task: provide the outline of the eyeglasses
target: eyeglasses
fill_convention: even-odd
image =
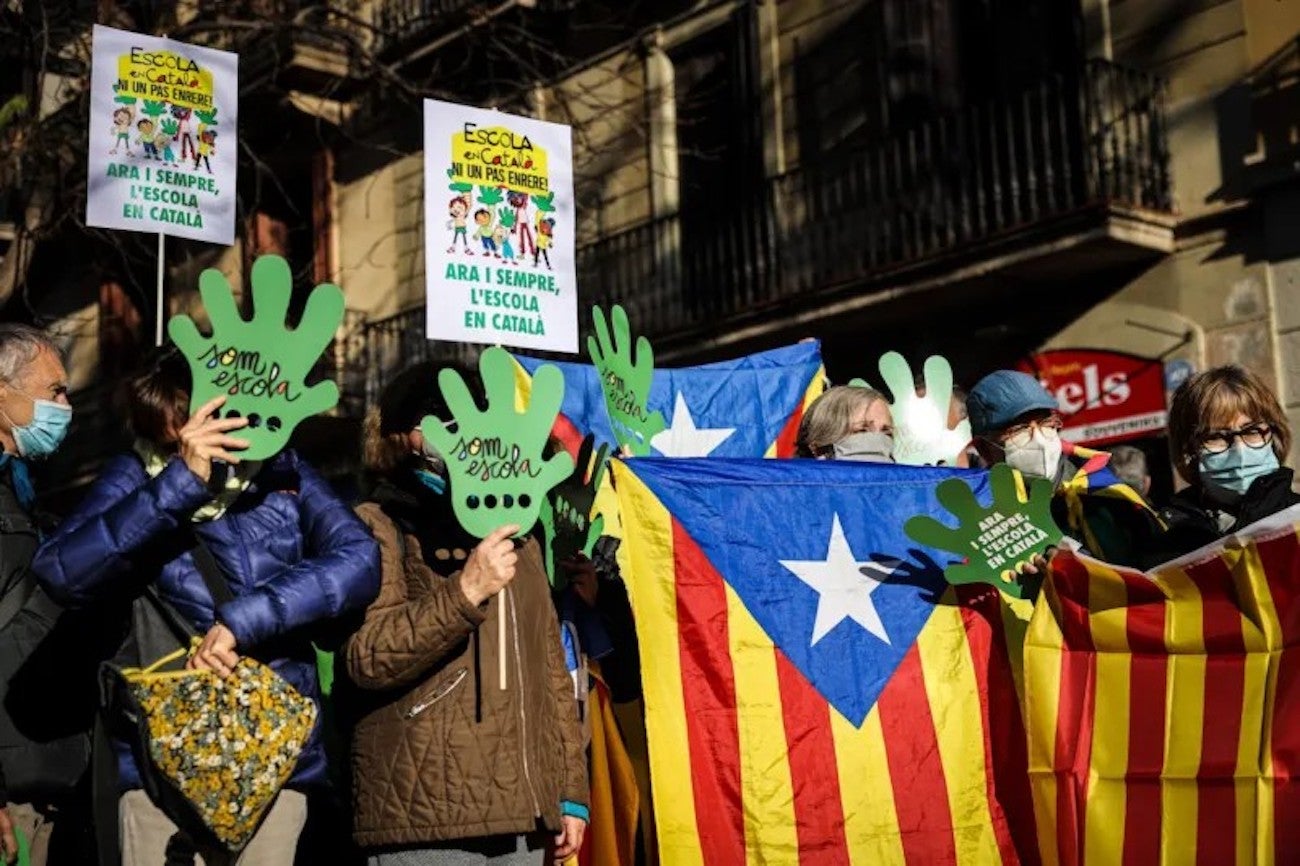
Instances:
[[[1039,430],[1047,440],[1051,441],[1059,438],[1063,425],[1062,419],[1055,417],[1050,417],[1039,421],[1033,421],[1009,428],[1003,433],[1000,444],[1004,447],[1019,448],[1027,445],[1031,442],[1034,430]]]
[[[1213,454],[1222,453],[1232,447],[1235,441],[1239,439],[1249,447],[1253,449],[1260,449],[1270,445],[1274,433],[1268,424],[1251,424],[1239,429],[1229,429],[1210,431],[1201,438],[1201,448],[1204,452]]]

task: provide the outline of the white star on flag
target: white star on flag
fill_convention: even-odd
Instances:
[[[663,455],[669,457],[706,457],[735,432],[735,428],[697,428],[682,393],[678,390],[673,414],[672,425],[651,438],[650,444]]]
[[[872,593],[884,582],[871,576],[870,571],[883,572],[886,578],[893,572],[881,563],[856,561],[844,534],[839,517],[834,514],[826,559],[821,561],[779,561],[784,566],[820,595],[810,646],[814,645],[846,618],[851,619],[888,645],[890,640],[872,599]]]

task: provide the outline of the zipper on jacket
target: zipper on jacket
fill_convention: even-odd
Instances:
[[[521,756],[524,774],[534,808],[534,817],[541,818],[542,814],[529,767],[527,725],[525,705],[526,699],[522,662],[519,647],[519,635],[516,606],[507,586],[502,592],[507,596],[504,600],[508,604],[513,636],[514,652],[517,671],[516,679],[519,685],[519,709],[521,720]]]
[[[461,668],[455,674],[452,681],[442,686],[408,709],[404,714],[404,718],[408,720],[413,719],[430,707],[445,697],[461,683],[467,676],[469,671],[465,668]]]

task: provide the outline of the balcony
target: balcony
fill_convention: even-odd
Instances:
[[[958,283],[973,269],[986,276],[1006,267],[1036,268],[1039,274],[1086,273],[1109,262],[1157,257],[1172,248],[1171,196],[1161,82],[1145,74],[1097,60],[1073,80],[1049,79],[1009,100],[941,116],[875,146],[812,168],[801,168],[768,180],[757,194],[702,226],[674,214],[599,240],[576,250],[581,307],[621,303],[638,330],[654,339],[658,356],[671,361],[693,358],[701,347],[720,346],[718,334],[776,333],[798,313],[803,331],[851,303],[873,303],[904,286],[927,282],[941,291]],[[367,394],[372,400],[393,370],[418,359],[467,356],[472,348],[424,341],[422,307],[366,326]]]
[[[1117,255],[1147,255],[1168,249],[1172,239],[1167,217],[1171,204],[1166,135],[1160,83],[1153,77],[1104,62],[1092,62],[1077,81],[1049,79],[1011,99],[940,117],[870,148],[821,166],[797,169],[770,180],[756,197],[730,209],[749,218],[718,220],[702,232],[697,222],[688,231],[676,214],[603,239],[578,251],[579,287],[587,304],[622,303],[637,326],[664,347],[694,345],[716,330],[775,322],[782,312],[804,311],[852,296],[867,296],[926,278],[952,282],[954,272],[1033,247],[1104,235]]]

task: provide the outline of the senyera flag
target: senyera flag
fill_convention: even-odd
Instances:
[[[693,367],[656,369],[647,409],[662,412],[672,434],[666,438],[673,453],[663,456],[726,457],[791,457],[803,410],[823,391],[825,375],[818,342],[810,341],[725,361]],[[574,453],[584,434],[595,433],[598,442],[615,443],[596,369],[593,365],[564,362],[552,362],[517,354],[520,391],[527,390],[530,375],[544,363],[552,363],[564,373],[566,388],[555,435]]]
[[[942,514],[933,494],[937,482],[960,472],[987,496],[987,475],[964,470],[805,460],[671,460],[641,458],[613,464],[624,528],[620,562],[633,604],[641,648],[654,806],[663,862],[681,866],[734,866],[746,863],[838,865],[1038,862],[1023,729],[997,592],[989,587],[952,590],[945,585],[935,552],[918,550],[901,529],[912,514]]]
[[[1030,625],[1024,658],[1031,774],[1043,862],[1065,866],[1175,863],[1218,864],[1283,864],[1300,862],[1300,575],[1299,506],[1146,575],[1114,568],[1074,554],[1058,554]]]

